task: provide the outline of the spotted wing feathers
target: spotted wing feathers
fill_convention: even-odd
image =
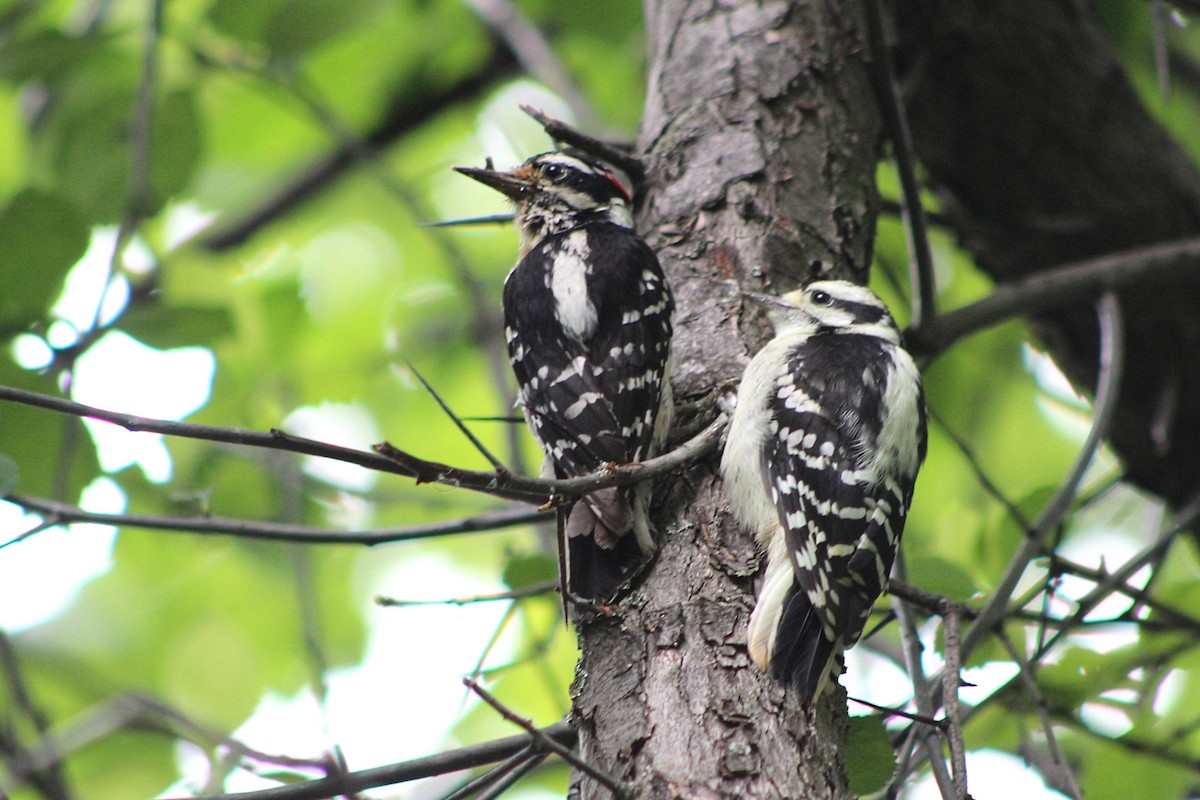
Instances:
[[[608,463],[626,463],[643,460],[649,455],[664,387],[670,341],[672,300],[655,255],[638,237],[616,225],[598,224],[561,236],[549,236],[512,271],[505,286],[506,332],[510,357],[521,389],[520,402],[557,478],[592,473]],[[589,494],[564,511],[560,523],[568,592],[579,598],[607,602],[647,556],[648,524],[639,517],[634,487],[614,487]],[[582,235],[587,239],[568,247],[567,237]],[[576,272],[570,280],[562,276],[568,269]]]
[[[841,335],[822,339],[816,336],[797,347],[777,377],[777,390],[769,401],[771,421],[762,452],[763,473],[784,530],[796,580],[796,589],[785,601],[771,657],[771,670],[777,677],[796,686],[806,704],[819,695],[835,667],[834,658],[858,640],[873,604],[886,586],[912,491],[912,479],[900,486],[892,477],[877,475],[871,458],[879,432],[880,407],[887,388],[887,344],[873,337]],[[845,398],[838,406],[827,405],[830,397]]]

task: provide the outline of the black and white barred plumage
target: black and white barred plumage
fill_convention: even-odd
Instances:
[[[806,706],[813,703],[840,671],[839,655],[859,639],[873,604],[884,589],[899,545],[916,477],[926,452],[926,418],[921,378],[909,354],[901,347],[899,330],[881,300],[871,290],[845,281],[821,281],[780,298],[748,295],[765,305],[777,335],[752,359],[743,378],[720,469],[736,516],[744,527],[754,531],[767,556],[765,577],[749,624],[748,641],[751,657],[759,667],[796,688]]]
[[[498,190],[514,201],[521,238],[518,263],[505,281],[504,308],[509,357],[520,387],[519,401],[531,430],[547,455],[543,474],[562,478],[591,473],[610,463],[638,462],[654,454],[666,438],[672,403],[668,378],[673,298],[656,256],[633,229],[630,194],[608,167],[580,154],[564,151],[536,155],[512,171],[460,168],[462,172]],[[648,520],[649,486],[641,483],[635,487],[615,487],[591,493],[559,513],[560,558],[564,595],[601,604],[612,599],[654,552],[655,544]]]

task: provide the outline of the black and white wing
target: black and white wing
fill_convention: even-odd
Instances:
[[[892,346],[873,337],[841,335],[826,337],[815,336],[796,347],[777,378],[777,390],[768,402],[772,422],[762,450],[763,475],[786,536],[796,581],[785,600],[769,667],[778,679],[794,684],[807,705],[820,691],[836,666],[835,657],[860,638],[872,605],[885,588],[911,498],[914,476],[900,483],[892,477],[876,475],[870,458],[880,433],[881,407],[887,387],[889,359],[882,349]]]
[[[545,240],[525,257],[511,273],[505,287],[506,337],[527,420],[559,478],[595,472],[605,464],[639,461],[648,456],[663,395],[669,351],[673,303],[658,261],[647,245],[629,231],[614,225],[598,224]],[[613,487],[587,495],[565,512],[560,531],[566,588],[573,596],[606,602],[648,556],[648,522],[640,518],[633,489]]]

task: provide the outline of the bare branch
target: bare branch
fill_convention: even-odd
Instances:
[[[63,399],[0,385],[0,399],[73,415],[108,421],[132,431],[147,432],[311,455],[354,464],[367,468],[413,478],[419,483],[438,483],[510,499],[538,503],[556,502],[555,497],[576,497],[608,486],[636,484],[668,474],[699,460],[715,448],[727,423],[724,415],[719,416],[703,431],[673,451],[643,462],[610,466],[590,475],[560,480],[548,480],[482,471],[466,470],[419,458],[384,443],[375,446],[383,455],[316,441],[274,430],[267,433],[155,419],[105,410]]]
[[[1046,702],[1037,685],[1036,678],[1030,665],[1013,643],[1007,633],[1001,628],[998,632],[999,639],[1018,668],[1021,681],[1039,718],[1053,765],[1057,774],[1053,776],[1057,784],[1066,786],[1074,800],[1082,800],[1082,792],[1073,771],[1060,749],[1048,711]]]
[[[356,793],[365,790],[473,768],[503,760],[543,740],[527,733],[396,764],[353,772],[337,778],[327,778],[257,791],[193,798],[189,800],[317,800]],[[564,721],[537,730],[537,735],[562,747],[571,747],[575,741],[575,731]]]
[[[201,534],[225,534],[242,538],[308,544],[350,544],[371,546],[458,534],[498,530],[542,521],[545,512],[521,508],[501,511],[447,521],[368,531],[343,530],[209,516],[179,517],[142,514],[114,514],[93,512],[57,501],[14,494],[3,499],[48,518],[35,531],[61,524],[89,523]],[[4,547],[28,537],[31,532],[26,532],[0,546]]]
[[[1044,508],[986,604],[965,634],[962,654],[965,659],[1003,617],[1012,595],[1030,560],[1040,552],[1047,535],[1059,525],[1069,509],[1083,475],[1108,432],[1117,404],[1124,359],[1124,328],[1119,304],[1114,293],[1108,292],[1098,304],[1097,309],[1101,337],[1099,379],[1091,429],[1068,475]]]
[[[607,788],[618,798],[626,798],[630,794],[620,781],[590,764],[573,751],[550,738],[541,734],[531,721],[518,715],[470,678],[464,678],[463,683],[503,717],[527,731],[541,744],[561,757],[572,766],[582,771]]]
[[[520,14],[508,0],[467,0],[468,3],[508,46],[524,70],[564,99],[577,119],[586,126],[591,124],[594,119],[594,114],[582,91],[575,84],[539,29]]]
[[[882,110],[890,133],[902,194],[900,213],[905,225],[910,259],[909,270],[912,289],[912,316],[910,325],[919,328],[925,320],[936,315],[936,292],[932,255],[928,238],[928,226],[916,177],[916,161],[911,133],[904,108],[901,89],[891,62],[891,51],[884,25],[885,17],[882,0],[869,0],[865,4],[868,30],[873,56],[873,72]]]
[[[494,456],[472,432],[466,426],[461,419],[448,405],[417,369],[409,362],[408,368],[461,432],[466,436],[479,453],[483,455],[498,472],[505,473],[509,472],[508,468]]]
[[[960,636],[961,616],[955,603],[945,603],[942,610],[944,650],[945,663],[943,669],[943,706],[946,722],[945,731],[949,748],[956,797],[962,800],[969,797],[966,767],[966,753],[959,708],[958,692],[961,684],[961,663]]]
[[[575,498],[609,486],[634,484],[655,479],[674,472],[700,459],[717,446],[729,420],[721,414],[701,432],[672,451],[645,461],[625,464],[609,464],[591,475],[556,480],[536,479],[457,469],[446,465],[417,458],[385,442],[375,445],[375,449],[404,468],[402,474],[409,474],[420,483],[442,483],[500,495],[499,488],[515,493],[524,490],[533,496],[541,491],[541,497],[556,505],[563,499]]]
[[[521,109],[540,123],[548,135],[554,140],[576,148],[596,157],[619,169],[627,175],[637,188],[645,181],[646,169],[641,160],[623,151],[579,131],[565,122],[552,118],[538,109],[528,105],[522,105]]]
[[[532,744],[528,747],[524,748],[482,774],[470,780],[448,795],[442,800],[464,800],[471,795],[504,779],[510,773],[536,758],[534,748]]]
[[[1152,281],[1195,280],[1200,277],[1200,238],[1190,238],[1121,252],[1045,270],[1022,280],[997,286],[989,296],[975,303],[928,319],[919,327],[910,327],[905,331],[906,341],[915,354],[932,357],[942,353],[960,338],[1020,315],[1035,315],[1059,307],[1088,300],[1110,290]]]
[[[445,88],[419,74],[400,86],[391,105],[372,129],[362,135],[361,140],[369,152],[377,152],[410,133],[455,104],[473,99],[489,86],[509,78],[516,72],[516,61],[506,47],[496,47],[491,56],[476,72]],[[242,218],[226,225],[202,241],[202,246],[213,252],[220,252],[240,245],[271,223],[281,218],[317,195],[359,162],[351,147],[342,142],[329,154],[317,160],[299,176]],[[198,52],[196,56],[206,63],[214,63],[212,59]]]
[[[492,786],[477,796],[476,800],[493,800],[502,794],[524,776],[541,765],[548,758],[547,754],[541,754],[527,759],[524,763],[513,769],[506,775],[495,781]]]
[[[5,674],[13,717],[6,720],[3,727],[15,730],[22,726],[15,717],[18,713],[24,716],[42,741],[53,744],[48,718],[32,697],[14,644],[9,634],[0,628],[0,666]],[[61,759],[42,760],[18,747],[18,741],[8,742],[9,732],[4,730],[0,732],[0,741],[4,741],[6,751],[11,744],[13,752],[6,754],[6,763],[15,780],[25,780],[48,800],[68,800],[73,796],[65,776]],[[0,796],[7,796],[6,788],[0,783]]]
[[[438,605],[453,605],[460,606],[478,603],[517,599],[544,594],[554,591],[558,585],[557,580],[543,582],[524,587],[503,592],[462,598],[453,598],[437,600],[403,600],[380,595],[375,598],[375,604],[384,607],[404,607]]]
[[[907,603],[897,595],[892,595],[892,606],[896,616],[903,646],[904,660],[914,689],[914,701],[918,714],[927,719],[933,719],[935,708],[930,685],[922,666],[923,647],[920,641],[916,622]],[[939,789],[944,800],[956,799],[954,783],[943,759],[938,735],[942,726],[932,730],[914,725],[909,727],[907,735],[917,742],[925,754]],[[896,561],[896,570],[903,578],[905,574],[905,561],[901,550]],[[899,778],[899,772],[893,779]]]

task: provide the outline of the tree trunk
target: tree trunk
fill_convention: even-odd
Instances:
[[[983,270],[1001,283],[1063,263],[1160,242],[1200,235],[1200,174],[1179,146],[1146,111],[1086,4],[1071,0],[924,0],[896,4],[901,79],[917,153],[943,196],[952,224]],[[1182,277],[1121,292],[1126,317],[1128,358],[1111,439],[1131,480],[1179,505],[1200,486],[1200,295],[1200,263],[1180,268]],[[1088,297],[1080,305],[1041,317],[1037,324],[1057,361],[1079,386],[1095,387],[1097,372],[1097,328]]]
[[[639,146],[651,167],[639,225],[663,262],[677,298],[673,375],[678,401],[708,396],[740,376],[750,352],[762,344],[768,331],[758,314],[743,314],[739,287],[787,291],[814,275],[866,279],[877,203],[874,180],[880,124],[864,60],[865,30],[857,2],[715,4],[685,0],[646,0],[651,79]],[[656,488],[655,517],[663,541],[659,556],[641,585],[609,615],[580,623],[582,655],[573,689],[581,753],[589,761],[630,784],[638,798],[849,798],[841,755],[846,721],[844,693],[832,693],[812,714],[749,663],[744,636],[759,564],[751,537],[735,529],[715,474],[716,456]],[[606,797],[608,792],[584,778],[582,797]]]

